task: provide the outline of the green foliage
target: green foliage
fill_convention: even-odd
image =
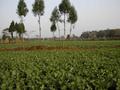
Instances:
[[[84,39],[104,39],[102,40],[109,39],[118,39],[119,41],[120,37],[120,29],[105,29],[107,30],[94,31],[90,31],[84,32],[81,34],[81,38]]]
[[[57,7],[56,6],[52,12],[52,14],[50,20],[51,22],[55,22],[55,23],[59,21],[60,19],[60,15],[59,11]]]
[[[14,32],[15,31],[15,27],[13,26],[15,26],[14,21],[12,21],[9,28],[9,32]]]
[[[58,23],[60,20],[60,16],[61,16],[58,8],[56,6],[52,12],[52,16],[51,14],[50,21],[55,24],[56,24],[59,32],[59,39],[60,37],[60,31]],[[51,27],[52,27],[52,26],[51,25]],[[54,25],[54,27],[55,27],[55,26]]]
[[[74,6],[71,6],[70,10],[69,11],[69,15],[68,22],[70,22],[72,24],[76,23],[77,19],[78,19],[76,10],[75,10]]]
[[[19,24],[16,23],[15,25],[17,33],[18,33],[20,38],[22,38],[22,36],[21,35],[26,32],[25,29],[25,27],[23,23],[19,23]]]
[[[50,30],[51,28],[51,32],[55,32],[57,28],[56,29],[56,24],[54,23],[52,24]]]
[[[93,42],[87,41],[82,42],[78,41],[63,41],[65,46],[78,47],[79,47],[83,46],[84,48],[93,47],[98,47],[98,48],[94,50],[90,50],[70,51],[65,50],[57,51],[56,50],[50,51],[20,51],[12,52],[14,51],[7,52],[9,51],[4,51],[0,52],[0,89],[3,90],[43,90],[94,90],[120,90],[120,57],[119,52],[120,54],[120,49],[116,48],[104,48],[107,46],[112,45],[110,46],[119,45],[120,41],[105,41],[101,42],[95,41],[97,42],[91,41]],[[52,46],[53,45],[59,46],[61,42],[53,41],[46,41],[46,43],[44,42],[39,42],[39,44],[43,43],[44,44]],[[30,45],[30,43],[29,42],[26,46]],[[31,44],[34,45],[33,42],[32,40]],[[23,45],[20,46],[23,47]]]
[[[33,5],[33,9],[32,10],[35,16],[38,15],[43,15],[44,14],[44,10],[45,6],[44,5],[44,1],[42,0],[35,0],[34,4]]]
[[[17,9],[17,14],[20,16],[24,16],[25,17],[27,15],[28,11],[26,3],[25,4],[24,0],[19,0],[18,6]]]
[[[120,77],[118,77],[119,73],[118,71],[120,67],[118,63],[116,63],[120,61],[114,57],[111,59],[107,56],[109,53],[102,55],[102,52],[105,53],[105,51],[99,52],[100,53],[94,52],[86,52],[76,52],[52,51],[53,52],[46,51],[42,52],[38,51],[40,52],[6,52],[7,54],[3,53],[5,52],[0,53],[0,55],[5,55],[6,57],[7,58],[3,57],[0,61],[1,66],[0,67],[1,75],[0,79],[2,81],[0,85],[2,89],[5,88],[5,89],[10,88],[15,89],[19,88],[20,90],[27,89],[48,89],[53,90],[53,89],[57,90],[59,89],[80,90],[94,90],[92,89],[101,90],[108,90],[108,88],[114,87],[114,83],[116,89],[119,85],[119,79]],[[113,50],[113,52],[112,53],[117,52]]]
[[[74,25],[77,21],[78,17],[77,18],[77,13],[74,7],[75,6],[71,6],[70,10],[69,11],[68,23],[69,21],[71,23],[70,30],[70,36],[73,28],[74,28],[73,23]]]
[[[13,38],[13,33],[16,29],[15,30],[15,25],[14,21],[12,21],[9,27],[9,31],[11,34],[12,40]]]
[[[59,10],[62,14],[66,14],[69,13],[69,12],[71,5],[69,1],[70,0],[62,0],[61,4],[59,6]]]

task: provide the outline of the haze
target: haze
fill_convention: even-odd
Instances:
[[[78,15],[78,20],[75,26],[75,28],[73,32],[72,30],[72,34],[74,34],[78,36],[80,36],[81,33],[85,31],[98,30],[100,30],[108,28],[120,28],[120,0],[70,0],[72,4],[73,5],[74,5],[77,11]],[[1,0],[0,5],[0,36],[2,31],[2,30],[8,27],[13,19],[15,22],[19,22],[20,21],[19,17],[16,13],[18,2],[18,0]],[[52,11],[55,6],[58,6],[61,1],[62,0],[44,0],[45,2],[45,11],[44,16],[41,17],[42,31],[42,37],[52,37],[52,33],[50,31],[50,26],[51,24],[49,20]],[[38,34],[39,36],[38,23],[38,17],[34,17],[33,13],[32,12],[32,5],[34,2],[34,0],[25,0],[26,3],[29,10],[29,12],[25,18],[24,19],[24,23],[26,27],[27,34],[29,34],[29,37],[36,37]],[[63,24],[60,24],[61,33],[63,36]],[[69,31],[69,22],[67,25],[67,34]],[[56,30],[56,36],[58,36],[58,32]]]

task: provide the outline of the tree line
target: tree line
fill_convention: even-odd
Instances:
[[[120,39],[120,29],[105,29],[107,30],[93,31],[87,31],[82,33],[80,38],[82,39],[93,40],[100,39],[104,40],[109,39]]]
[[[50,30],[51,30],[52,33],[53,31],[53,37],[54,37],[56,36],[54,34],[57,29],[59,32],[59,39],[61,35],[60,30],[61,32],[59,25],[59,23],[64,23],[64,39],[66,36],[66,24],[67,22],[70,23],[70,31],[69,35],[71,35],[71,33],[75,26],[75,22],[76,23],[78,18],[77,16],[77,12],[75,8],[71,3],[69,0],[62,0],[60,4],[54,8],[51,14],[50,20],[51,24]],[[26,32],[24,22],[24,20],[23,20],[25,16],[26,16],[29,11],[27,7],[27,5],[24,0],[19,0],[17,8],[17,13],[20,18],[20,22],[18,23],[14,21],[12,21],[9,27],[9,28],[4,29],[3,32],[3,38],[7,37],[8,36],[7,33],[10,33],[10,38],[13,39],[14,39],[14,32],[16,32],[21,40],[23,38],[23,34]],[[41,30],[42,32],[41,23],[41,16],[43,16],[45,12],[44,9],[45,9],[44,0],[35,0],[33,4],[32,5],[32,11],[35,17],[38,17],[39,31],[39,38],[41,38]]]

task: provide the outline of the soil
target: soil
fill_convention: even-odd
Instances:
[[[30,51],[43,50],[65,50],[69,51],[70,50],[74,51],[85,50],[94,50],[98,48],[96,47],[85,48],[71,47],[65,47],[59,46],[61,47],[56,47],[42,46],[41,45],[37,46],[25,47],[9,48],[0,48],[0,51]],[[106,46],[104,47],[107,48],[120,48],[120,45],[115,45],[117,46],[108,46],[110,47]]]

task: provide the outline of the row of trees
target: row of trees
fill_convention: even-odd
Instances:
[[[25,27],[23,21],[23,17],[25,17],[27,15],[28,11],[26,3],[25,4],[24,0],[19,0],[19,2],[17,8],[17,14],[19,15],[20,19],[20,23],[15,22],[17,23],[15,23],[13,20],[11,23],[9,27],[9,28],[4,29],[3,32],[3,38],[2,36],[3,39],[8,38],[13,40],[14,38],[14,32],[16,32],[21,40],[23,38],[23,34],[27,31],[25,31]],[[10,33],[11,37],[9,37],[8,33]]]
[[[62,1],[57,8],[57,5],[52,12],[52,14],[50,18],[50,20],[52,23],[51,27],[50,28],[51,32],[53,32],[53,36],[54,38],[54,33],[56,30],[57,28],[59,32],[59,39],[60,37],[60,31],[59,24],[57,23],[61,22],[60,23],[64,22],[64,38],[66,35],[66,18],[67,16],[67,21],[71,24],[70,29],[70,36],[72,31],[72,30],[74,26],[77,21],[78,17],[77,18],[77,13],[73,5],[72,6],[69,0],[62,0]],[[41,16],[45,15],[44,14],[44,10],[45,6],[44,5],[44,1],[42,0],[35,0],[34,5],[33,3],[33,8],[32,10],[35,16],[38,16],[39,29],[40,37],[41,39],[41,24],[40,19],[41,21]],[[64,18],[62,21],[62,16],[64,16]]]
[[[8,36],[8,31],[10,33],[12,41],[14,38],[14,33],[15,31],[17,35],[18,33],[19,38],[22,39],[23,37],[24,32],[25,34],[25,27],[23,23],[16,23],[13,21],[12,21],[9,27],[9,28],[4,29],[3,32],[3,37],[2,37],[4,41],[7,37],[8,38],[10,39],[9,34]]]
[[[52,24],[50,28],[50,29],[53,33],[53,37],[54,37],[54,33],[58,28],[59,33],[59,37],[60,37],[60,33],[59,22],[62,23],[63,21],[64,25],[64,38],[66,35],[66,21],[70,23],[71,24],[70,27],[70,32],[69,34],[71,35],[72,30],[75,25],[75,24],[77,20],[77,13],[73,5],[72,6],[69,0],[62,0],[62,1],[57,8],[57,5],[52,12],[52,16],[51,14],[50,20],[52,23]],[[24,32],[25,34],[25,28],[23,19],[27,14],[30,11],[27,8],[27,6],[25,2],[23,1],[25,0],[19,0],[17,8],[17,14],[19,15],[20,19],[20,23],[16,24],[18,23],[14,23],[14,21],[12,21],[9,28],[4,30],[8,30],[10,32],[11,36],[12,39],[14,37],[13,33],[16,32],[18,33],[20,38],[21,38],[21,36]],[[38,17],[39,29],[39,38],[41,38],[41,16],[45,15],[44,14],[44,7],[45,9],[44,1],[42,0],[35,0],[35,1],[32,6],[33,7],[32,10],[33,14]],[[63,19],[61,18],[64,17]],[[23,29],[24,26],[24,31]],[[20,30],[21,27],[21,32]]]
[[[107,29],[105,30],[95,31],[93,31],[89,32],[91,31],[83,32],[81,35],[81,39],[93,39],[91,40],[96,39],[120,39],[120,29]]]
[[[76,21],[77,23],[78,16],[77,18],[77,13],[73,5],[72,6],[69,0],[62,0],[62,1],[57,8],[57,5],[52,12],[52,14],[50,18],[50,21],[52,22],[51,29],[52,33],[53,31],[53,36],[54,38],[54,33],[56,30],[57,28],[59,32],[59,39],[60,37],[60,29],[58,24],[59,22],[62,23],[63,21],[64,25],[64,38],[66,35],[66,21],[70,23],[71,24],[70,27],[70,31],[69,35],[71,36],[72,29],[74,28]],[[61,18],[63,15],[63,19]]]

